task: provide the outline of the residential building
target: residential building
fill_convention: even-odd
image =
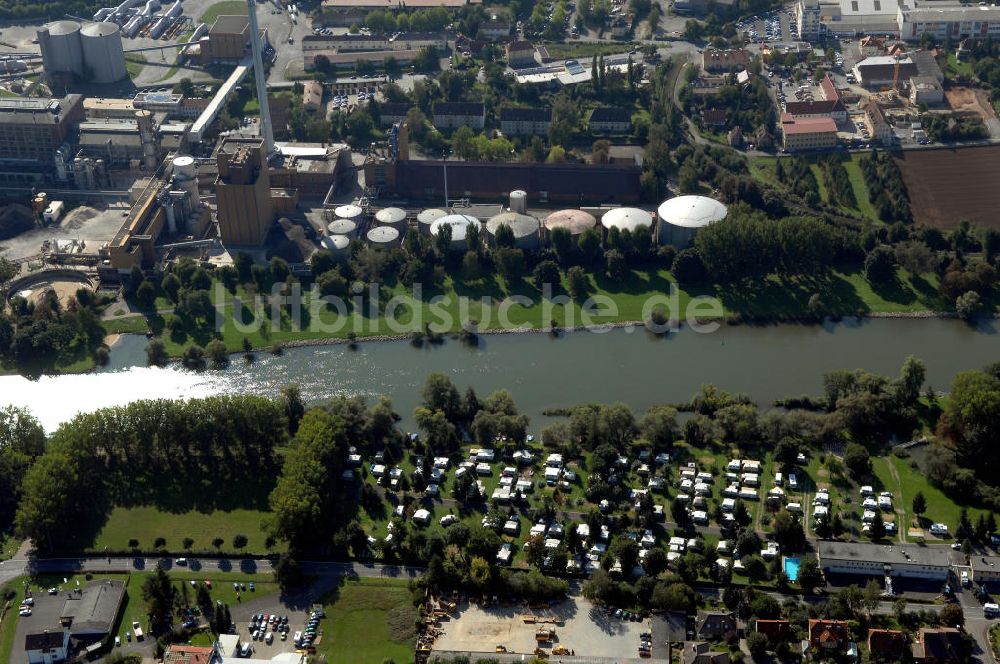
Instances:
[[[632,128],[631,115],[627,109],[616,107],[598,107],[592,111],[588,123],[589,128],[592,133],[615,134],[620,134],[629,132]]]
[[[323,91],[323,86],[319,81],[311,80],[305,83],[303,89],[303,98],[302,103],[305,110],[311,112],[316,112],[322,107]]]
[[[944,582],[948,576],[951,565],[951,551],[946,547],[939,547],[915,545],[884,545],[865,542],[852,542],[820,541],[818,545],[818,556],[820,565],[825,574],[844,574],[883,577],[888,574],[894,577],[927,579]]]
[[[841,96],[829,74],[827,72],[819,84],[819,90],[824,100],[829,101],[841,101]]]
[[[1000,556],[970,556],[972,571],[972,578],[975,583],[982,584],[994,584],[1000,581]]]
[[[914,76],[909,79],[910,94],[909,98],[912,104],[917,105],[925,105],[929,107],[933,107],[942,105],[944,101],[944,94],[942,85],[937,79],[931,76]]]
[[[68,635],[74,639],[91,640],[98,640],[110,634],[116,623],[125,595],[125,586],[123,581],[106,579],[90,581],[81,589],[75,589],[70,592],[59,617],[61,624],[68,627]]]
[[[829,118],[837,122],[843,122],[847,120],[847,109],[839,98],[833,101],[825,100],[800,102],[796,101],[786,102],[785,113],[796,119],[819,118]]]
[[[750,53],[744,49],[731,49],[705,48],[702,55],[702,67],[703,71],[713,73],[725,73],[747,69],[751,59]]]
[[[414,106],[408,102],[383,102],[379,107],[380,126],[385,127],[400,123],[405,120],[409,112]]]
[[[66,629],[56,631],[47,631],[26,634],[24,648],[28,664],[52,664],[65,661],[69,654],[69,633]]]
[[[725,638],[737,632],[738,626],[736,615],[732,612],[718,612],[698,611],[696,618],[696,631],[697,637],[701,639],[716,640]]]
[[[485,105],[481,102],[436,102],[433,107],[433,124],[438,129],[455,129],[459,127],[466,126],[476,130],[483,130],[485,123]]]
[[[683,664],[729,664],[730,657],[728,652],[718,651],[712,651],[711,644],[704,642],[690,642],[685,644],[682,660]]]
[[[888,88],[908,80],[919,73],[916,63],[908,56],[901,57],[895,56],[873,56],[857,63],[852,70],[859,84],[866,88],[876,90],[882,88]]]
[[[811,648],[821,652],[844,652],[848,647],[850,640],[848,625],[846,621],[818,619],[810,619],[808,623],[809,643]]]
[[[837,128],[835,122],[830,118],[822,117],[797,119],[786,113],[781,118],[781,130],[783,138],[783,146],[786,151],[793,151],[831,149],[837,145]]]
[[[996,39],[1000,38],[1000,7],[988,4],[980,5],[963,5],[928,2],[922,2],[912,6],[899,6],[897,17],[900,38],[909,41],[919,41],[924,33],[928,33],[939,42],[948,39],[958,41],[965,38]]]
[[[755,619],[754,624],[754,630],[766,635],[772,643],[789,640],[793,634],[792,628],[789,621],[780,619],[770,620]]]
[[[232,153],[220,150],[217,156],[218,175],[215,184],[220,236],[225,244],[261,246],[273,221],[273,206],[271,198],[269,173],[264,153],[263,140],[251,145],[241,145]]]
[[[506,136],[519,135],[547,135],[552,121],[552,108],[516,107],[502,107],[500,114],[501,132]]]
[[[506,47],[506,54],[509,66],[514,69],[532,68],[538,65],[535,55],[535,47],[530,42],[523,40],[517,40],[509,43]]]
[[[490,39],[497,39],[509,36],[512,28],[511,22],[507,19],[499,18],[494,14],[489,20],[480,23],[479,30],[479,34],[481,38]]]
[[[54,163],[56,150],[71,137],[77,125],[85,118],[81,95],[71,94],[61,99],[41,98],[22,98],[18,97],[0,98],[0,161],[33,162],[50,168]]]
[[[214,664],[216,650],[212,647],[201,647],[175,644],[167,646],[163,656],[162,664]]]
[[[872,660],[894,662],[899,662],[907,644],[906,638],[903,631],[883,629],[868,629],[868,645],[869,655]]]
[[[701,116],[705,124],[712,127],[724,127],[727,122],[727,113],[721,109],[716,109],[703,109]]]
[[[796,5],[795,12],[796,25],[800,38],[806,40],[819,36],[821,29],[821,13],[819,0],[800,0]]]
[[[741,127],[736,126],[731,129],[727,135],[727,144],[731,147],[739,149],[743,147],[744,141],[743,133]]]
[[[864,113],[864,123],[868,130],[872,140],[880,143],[883,145],[891,145],[895,140],[894,132],[887,122],[880,108],[875,102],[870,100],[862,106]]]
[[[963,640],[960,630],[952,627],[936,628],[923,627],[916,633],[911,650],[913,661],[918,664],[946,664],[964,662],[969,653],[966,645]]]

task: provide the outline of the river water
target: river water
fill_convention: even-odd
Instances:
[[[306,399],[313,402],[338,394],[388,395],[409,427],[425,376],[436,371],[449,375],[462,392],[470,384],[481,397],[501,387],[511,390],[520,409],[531,417],[534,430],[544,425],[543,410],[589,402],[623,402],[640,411],[655,404],[687,400],[705,383],[750,394],[762,407],[781,397],[821,393],[823,372],[841,368],[859,368],[894,376],[908,354],[925,360],[929,385],[945,391],[956,373],[1000,360],[1000,336],[995,321],[974,328],[958,321],[933,319],[865,319],[815,326],[784,325],[722,327],[713,334],[700,334],[685,328],[666,337],[652,336],[644,330],[564,333],[556,339],[544,334],[483,335],[476,349],[451,340],[437,347],[415,348],[407,342],[361,342],[355,351],[344,345],[287,348],[281,357],[262,353],[250,366],[237,355],[228,370],[192,372],[173,366],[161,369],[145,367],[145,337],[127,335],[113,348],[111,365],[97,373],[43,377],[34,381],[18,376],[0,376],[0,403],[27,406],[50,431],[77,413],[138,399],[192,397],[231,393],[277,394],[283,385],[298,381]]]

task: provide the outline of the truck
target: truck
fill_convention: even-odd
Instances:
[[[46,224],[53,224],[58,222],[64,213],[65,207],[64,202],[60,201],[51,201],[43,213],[43,218]]]
[[[133,621],[132,626],[133,631],[135,635],[136,641],[142,641],[144,637],[143,636],[143,632],[140,626],[139,621]]]

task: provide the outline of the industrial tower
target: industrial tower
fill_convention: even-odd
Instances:
[[[256,14],[256,0],[247,0],[248,16],[256,85],[258,101],[260,109],[260,126],[261,136],[264,142],[265,163],[273,154],[275,150],[273,133],[268,100],[262,54],[262,47]]]

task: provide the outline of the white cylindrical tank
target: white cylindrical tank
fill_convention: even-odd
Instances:
[[[139,16],[135,16],[124,25],[122,30],[127,38],[134,38],[144,23],[144,19]]]
[[[191,205],[196,206],[200,201],[200,194],[197,177],[197,166],[193,157],[185,155],[175,157],[172,163],[174,178],[176,185],[188,193]]]
[[[106,7],[98,10],[93,16],[93,21],[103,21],[107,19],[114,12],[114,8]]]
[[[465,250],[468,248],[467,239],[467,233],[469,228],[473,226],[481,229],[481,223],[474,217],[462,214],[452,214],[441,217],[431,224],[430,233],[436,237],[442,227],[447,226],[451,227],[451,244],[450,248],[453,250]]]
[[[526,214],[527,210],[527,193],[522,190],[511,191],[509,196],[510,202],[510,211],[515,213]]]
[[[446,211],[439,209],[426,209],[417,214],[417,219],[420,231],[424,233],[430,233],[431,227],[435,221],[447,215]]]
[[[333,211],[339,219],[349,219],[354,220],[358,218],[364,213],[360,206],[352,204],[346,204],[338,207]]]
[[[332,235],[330,236],[323,236],[320,240],[321,246],[332,253],[334,257],[340,260],[346,260],[350,253],[349,249],[351,240],[347,236],[341,235]]]
[[[182,15],[183,11],[181,0],[176,0],[169,8],[165,13],[165,17],[169,19],[179,18]]]
[[[679,247],[685,247],[691,243],[699,229],[721,220],[727,216],[727,207],[722,203],[709,197],[694,195],[685,195],[666,200],[658,208],[659,223],[657,235],[660,244],[669,244]]]
[[[486,226],[491,243],[495,243],[497,233],[502,226],[508,226],[513,233],[516,246],[524,250],[536,250],[539,245],[540,226],[538,220],[526,214],[517,213],[512,211],[499,214],[489,219]]]
[[[367,234],[367,240],[373,247],[392,248],[397,247],[401,244],[402,236],[398,228],[390,226],[378,226],[369,230]]]
[[[551,213],[543,222],[545,228],[548,234],[559,228],[566,228],[574,238],[580,235],[587,230],[596,227],[597,221],[595,217],[589,213],[582,210],[574,209],[566,209]]]
[[[375,215],[376,222],[384,226],[391,226],[399,230],[405,229],[407,222],[407,215],[406,211],[400,208],[392,207],[379,210]]]
[[[44,69],[47,74],[63,74],[70,73],[80,76],[83,72],[84,63],[80,33],[81,27],[77,21],[64,20],[47,24],[37,31],[37,35],[42,56]]]
[[[356,222],[350,219],[336,219],[328,224],[327,229],[329,235],[341,235],[346,236],[352,239],[356,238],[358,233],[358,227]]]
[[[623,207],[613,209],[605,213],[601,219],[601,225],[606,229],[616,228],[622,231],[626,230],[633,232],[642,227],[651,227],[653,222],[651,214],[638,208]]]
[[[85,70],[89,73],[91,82],[102,84],[119,81],[127,76],[125,60],[119,28],[116,24],[108,22],[87,24],[80,31]]]

